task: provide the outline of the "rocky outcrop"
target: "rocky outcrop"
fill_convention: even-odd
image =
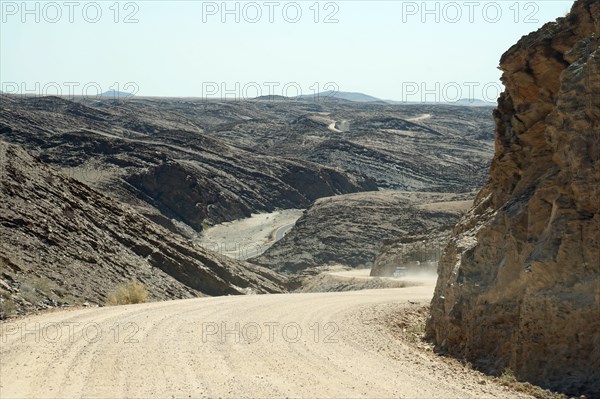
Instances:
[[[458,219],[462,209],[441,201],[457,201],[449,204],[464,203],[469,194],[427,193],[409,193],[381,191],[342,195],[317,200],[303,215],[292,230],[260,256],[251,259],[248,261],[277,270],[294,273],[328,264],[335,264],[353,267],[371,267],[383,240],[397,237],[399,235],[414,235],[436,227],[445,226],[449,229]]]
[[[555,390],[594,397],[600,396],[600,261],[600,5],[597,0],[578,0],[568,15],[523,38],[501,58],[502,82],[507,86],[499,101],[496,113],[496,152],[490,172],[491,178],[478,195],[473,208],[455,228],[454,236],[446,249],[438,271],[439,276],[427,330],[439,350],[465,358],[484,370],[497,373],[510,368],[517,377]]]
[[[285,291],[286,278],[267,269],[230,259],[203,249],[145,218],[132,208],[104,195],[44,164],[31,156],[18,146],[0,141],[0,319],[12,314],[50,307],[85,303],[104,304],[108,294],[121,284],[135,278],[146,286],[151,300],[162,300],[210,295],[219,295],[280,292]]]

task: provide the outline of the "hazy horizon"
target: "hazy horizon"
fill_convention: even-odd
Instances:
[[[202,97],[220,99],[243,99],[269,95],[296,96],[331,90],[362,93],[381,99],[410,102],[450,102],[462,99],[494,101],[502,88],[497,67],[501,55],[522,36],[566,14],[574,0],[501,2],[487,1],[434,1],[242,2],[139,1],[135,2],[1,2],[2,22],[0,30],[0,89],[6,93],[28,94],[92,95],[114,90],[155,97]]]

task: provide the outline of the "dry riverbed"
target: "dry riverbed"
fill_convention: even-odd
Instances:
[[[249,218],[224,223],[208,228],[199,236],[197,243],[207,249],[232,258],[244,260],[261,254],[275,242],[280,239],[291,229],[302,214],[303,210],[295,209],[281,210],[270,213],[254,214]]]

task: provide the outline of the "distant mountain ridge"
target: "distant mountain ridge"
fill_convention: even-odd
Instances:
[[[113,90],[109,90],[100,94],[101,97],[105,97],[122,98],[132,97],[135,95],[132,93]]]
[[[479,99],[473,98],[464,98],[459,100],[451,102],[446,102],[442,101],[438,102],[416,102],[408,101],[386,100],[380,100],[390,104],[419,105],[451,105],[455,106],[478,107],[496,107],[496,102],[490,102]]]
[[[451,102],[440,101],[438,102],[421,102],[401,101],[385,99],[381,99],[364,93],[356,92],[332,91],[327,91],[318,93],[296,97],[298,99],[304,99],[321,101],[329,99],[346,100],[346,101],[371,103],[394,104],[434,104],[445,105],[468,106],[496,106],[495,102],[488,102],[481,99],[473,98],[463,98],[459,100]],[[270,96],[264,96],[256,99],[265,99]],[[282,96],[271,96],[280,98]]]
[[[385,101],[375,97],[363,93],[355,92],[351,92],[335,91],[329,90],[331,91],[327,91],[308,95],[304,95],[297,97],[303,99],[315,99],[322,100],[330,98],[331,99],[338,99],[356,102],[385,102]]]

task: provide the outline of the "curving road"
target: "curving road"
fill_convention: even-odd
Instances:
[[[274,230],[274,234],[271,235],[274,237],[273,241],[269,242],[269,246],[260,246],[252,247],[245,249],[242,253],[238,254],[237,259],[242,260],[246,260],[256,256],[258,256],[265,252],[270,246],[284,237],[286,233],[290,230],[295,226],[295,222],[281,226]]]
[[[428,285],[398,289],[316,294],[295,294],[206,298],[114,307],[55,312],[0,324],[0,397],[100,397],[107,398],[130,397],[160,398],[173,397],[288,397],[385,398],[392,397],[429,398],[506,398],[518,396],[488,381],[485,385],[471,370],[458,371],[433,355],[407,346],[396,340],[380,322],[388,309],[396,310],[409,305],[407,300],[428,303],[434,287]]]
[[[276,229],[274,237],[275,237],[274,241],[276,242],[284,237],[286,233],[290,230],[295,226],[295,222],[293,223],[287,224]]]

